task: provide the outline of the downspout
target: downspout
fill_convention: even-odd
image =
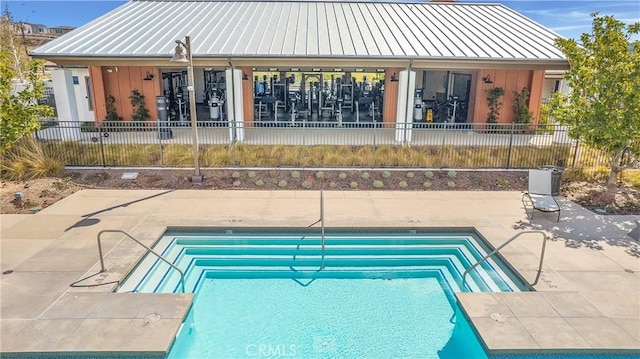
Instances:
[[[410,81],[413,59],[410,59],[407,74],[407,100],[405,106],[406,111],[404,121],[404,138],[403,145],[407,145],[408,134],[409,128],[409,123],[408,119],[413,116],[413,111],[412,113],[413,106],[410,107],[410,102],[413,98],[410,93]]]
[[[236,104],[235,93],[234,89],[235,85],[235,79],[234,70],[235,70],[234,66],[231,61],[231,58],[228,58],[228,63],[230,66],[232,71],[231,72],[231,82],[232,82],[230,90],[231,92],[230,96],[231,95],[233,106],[232,111],[233,111],[232,132],[232,140],[235,144],[237,138],[236,115],[236,110],[235,112]]]

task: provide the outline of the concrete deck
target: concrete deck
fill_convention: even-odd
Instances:
[[[140,191],[83,190],[34,215],[1,215],[0,270],[13,272],[1,276],[0,353],[123,352],[148,355],[164,355],[169,348],[192,301],[192,294],[111,294],[115,284],[71,288],[70,284],[99,271],[96,235],[101,229],[123,229],[150,245],[161,235],[167,226],[250,227],[305,227],[319,219],[319,193],[310,191]],[[640,244],[627,236],[638,216],[598,216],[566,200],[560,201],[563,209],[560,223],[556,223],[554,214],[537,213],[534,221],[529,220],[523,210],[519,192],[447,192],[325,191],[326,227],[474,227],[496,247],[521,230],[540,229],[549,235],[543,273],[534,287],[537,292],[515,293],[457,293],[458,301],[491,353],[527,350],[630,350],[640,352]],[[126,275],[144,251],[122,235],[109,234],[103,240],[107,271],[80,283],[86,285],[116,281]],[[535,281],[542,238],[532,234],[521,237],[503,249],[503,255],[531,284]]]

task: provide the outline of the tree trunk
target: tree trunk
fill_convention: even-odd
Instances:
[[[607,183],[607,187],[609,190],[613,190],[617,188],[617,182],[618,174],[620,173],[620,169],[619,166],[613,165],[611,169]]]

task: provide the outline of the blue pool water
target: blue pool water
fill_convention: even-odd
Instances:
[[[156,244],[155,249],[186,273],[185,289],[196,294],[192,309],[170,352],[170,358],[408,358],[487,358],[481,345],[455,303],[453,292],[460,291],[462,273],[490,250],[475,235],[468,233],[363,233],[333,233],[326,236],[323,259],[321,237],[312,233],[168,233]],[[180,277],[175,270],[153,257],[146,257],[121,287],[121,291],[148,292],[181,292]],[[520,291],[528,288],[498,259],[492,259],[470,273],[466,289],[472,291]]]
[[[289,279],[207,279],[203,281],[189,319],[171,351],[169,358],[243,358],[248,357],[271,358],[453,358],[486,358],[485,354],[462,315],[454,315],[451,293],[444,292],[440,278],[387,279],[318,279],[306,286]]]

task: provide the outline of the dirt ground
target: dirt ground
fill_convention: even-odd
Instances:
[[[472,190],[493,191],[504,190],[525,191],[527,186],[527,174],[523,171],[449,171],[389,170],[296,170],[286,169],[260,170],[205,170],[203,184],[194,184],[190,180],[194,170],[157,169],[132,170],[112,169],[101,169],[81,170],[66,170],[60,177],[15,182],[1,181],[0,189],[1,213],[35,213],[83,188],[132,189],[195,189],[258,190],[402,190],[413,191]],[[581,182],[563,183],[561,195],[601,214],[640,214],[640,189],[627,186],[620,187],[616,193],[608,193],[602,184]],[[135,179],[123,179],[123,173],[136,173]],[[22,199],[15,199],[19,192]]]

